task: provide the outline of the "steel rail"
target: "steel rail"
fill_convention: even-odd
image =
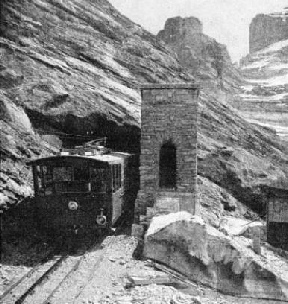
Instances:
[[[15,302],[15,304],[19,304],[23,303],[28,296],[34,291],[36,287],[42,283],[49,275],[51,273],[58,268],[61,264],[67,257],[67,255],[63,255],[58,258],[53,265],[46,270],[43,275],[42,275],[24,292]]]

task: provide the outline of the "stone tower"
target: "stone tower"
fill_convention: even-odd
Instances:
[[[141,222],[141,215],[145,216],[149,207],[160,211],[176,212],[184,209],[194,215],[197,211],[196,189],[197,167],[197,101],[199,94],[199,87],[194,84],[162,84],[160,85],[146,85],[141,87],[141,95],[142,99],[141,110],[141,146],[140,169],[140,190],[136,201],[135,216],[135,222]]]

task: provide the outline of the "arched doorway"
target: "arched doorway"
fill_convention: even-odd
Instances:
[[[166,142],[168,143],[163,144],[160,150],[159,171],[159,187],[162,188],[171,189],[176,188],[176,148],[174,144],[170,142]]]

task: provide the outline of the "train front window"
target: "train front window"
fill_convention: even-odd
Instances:
[[[54,167],[53,174],[53,180],[55,184],[55,189],[56,193],[70,193],[91,192],[91,185],[89,179],[89,169],[85,166],[75,166],[71,167],[65,166],[60,167]]]
[[[56,193],[69,193],[92,192],[106,192],[106,172],[104,168],[96,168],[85,166],[54,166],[43,165],[41,166],[36,166],[35,170],[36,184],[36,190],[40,196],[47,196],[52,195]]]
[[[89,179],[89,170],[85,167],[75,167],[74,170],[74,180],[77,181],[87,181],[88,183]]]
[[[55,182],[62,181],[72,181],[73,179],[73,168],[71,167],[54,167],[53,170],[53,181],[57,181]]]
[[[42,195],[51,195],[53,192],[53,177],[52,168],[48,166],[36,166],[36,181],[38,189],[39,194]]]

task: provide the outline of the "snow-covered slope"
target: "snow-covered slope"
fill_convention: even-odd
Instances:
[[[248,120],[274,129],[283,139],[288,139],[288,40],[282,40],[269,46],[242,59],[241,64],[241,69],[246,81],[245,85],[242,86],[242,92],[239,97],[233,104],[241,113]]]

